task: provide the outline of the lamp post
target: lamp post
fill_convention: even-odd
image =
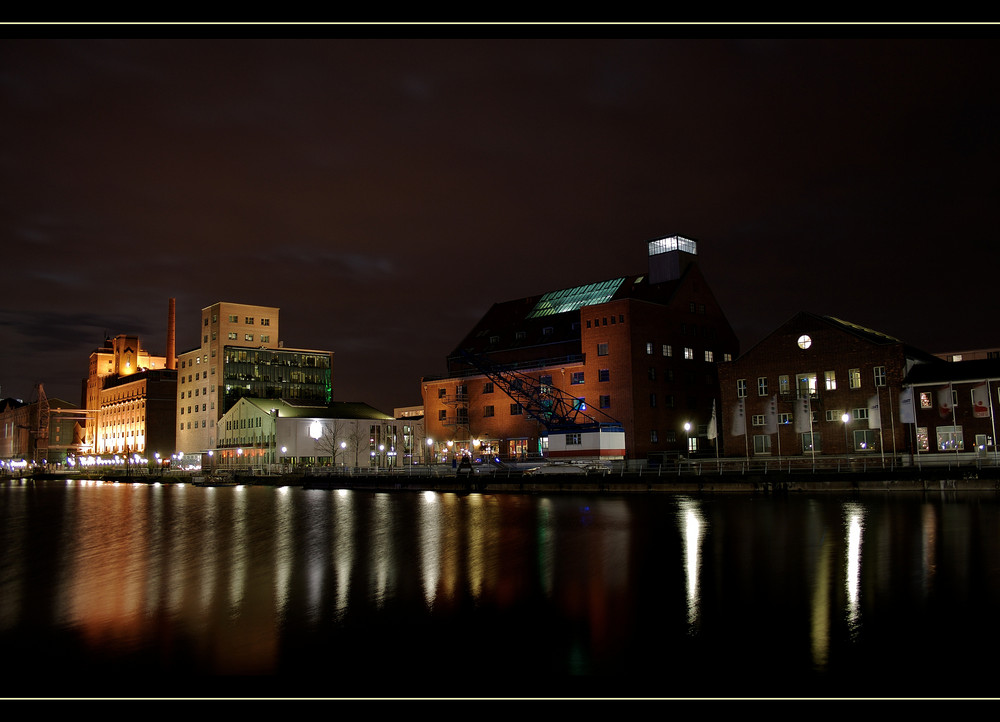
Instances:
[[[844,425],[845,449],[845,458],[848,465],[849,465],[849,451],[848,430],[847,425],[851,418],[849,413],[845,412],[842,416],[842,420]]]
[[[684,427],[686,434],[686,458],[689,462],[690,458],[690,432],[691,426],[690,422],[685,422]]]

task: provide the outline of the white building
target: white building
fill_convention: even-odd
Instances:
[[[303,466],[325,466],[361,468],[390,468],[412,463],[422,463],[424,431],[422,419],[396,419],[362,402],[333,402],[327,405],[299,405],[285,400],[243,397],[218,421],[218,445],[202,463],[221,468],[240,468],[270,470]]]

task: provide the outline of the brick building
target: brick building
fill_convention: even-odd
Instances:
[[[908,374],[902,392],[904,399],[902,413],[907,413],[906,406],[912,409],[912,422],[907,425],[908,441],[915,457],[913,461],[954,459],[965,462],[975,457],[997,462],[995,411],[1000,409],[1000,360],[993,358],[914,366]]]
[[[726,456],[736,456],[857,455],[878,456],[907,453],[911,447],[909,432],[899,416],[899,403],[905,380],[920,367],[950,366],[947,362],[914,348],[893,337],[836,318],[801,312],[737,359],[719,366],[721,397],[720,432]]]
[[[600,419],[614,420],[624,431],[624,449],[617,453],[629,459],[656,460],[707,447],[705,435],[718,392],[716,362],[736,356],[739,343],[697,263],[697,243],[692,240],[676,236],[648,241],[649,272],[494,304],[447,358],[448,375],[421,379],[426,431],[439,461],[463,453],[496,455],[504,459],[546,456],[550,447],[549,428],[483,370],[485,365],[522,374],[550,401],[558,393],[571,397],[575,406]]]

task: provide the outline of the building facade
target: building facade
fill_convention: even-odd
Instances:
[[[907,423],[907,438],[914,462],[981,459],[997,463],[999,454],[996,442],[996,413],[1000,408],[1000,360],[992,357],[930,365],[915,366],[909,372],[900,393],[900,415]]]
[[[447,359],[448,375],[421,379],[427,434],[438,462],[464,454],[496,456],[508,460],[548,455],[551,431],[536,413],[527,413],[522,397],[505,386],[489,368],[518,374],[539,394],[541,408],[557,397],[570,399],[575,409],[588,414],[595,423],[610,422],[624,429],[624,447],[618,454],[629,459],[660,461],[664,458],[707,448],[707,431],[713,404],[718,395],[717,363],[738,354],[738,341],[697,264],[697,243],[677,236],[648,241],[649,271],[493,305]]]
[[[357,402],[334,402],[322,405],[297,404],[283,400],[242,397],[220,418],[218,447],[212,451],[209,464],[221,468],[273,470],[307,466],[391,469],[422,461],[423,439],[422,419],[396,419],[366,404]]]
[[[168,375],[161,378],[159,372],[167,369],[168,361],[166,357],[151,354],[142,344],[138,335],[121,334],[113,338],[106,338],[103,345],[91,353],[84,394],[86,414],[83,439],[78,453],[91,454],[119,453],[126,448],[143,453],[148,432],[145,409],[146,372],[157,372],[154,383],[156,395],[165,391],[160,384],[168,381]],[[153,430],[155,436],[168,435],[174,429],[172,420],[167,430]],[[128,402],[123,401],[123,387],[131,382],[136,384],[128,389]],[[106,386],[117,386],[118,392],[106,392]],[[158,422],[162,413],[159,402],[156,417]],[[165,450],[169,453],[173,446],[172,439]],[[171,402],[174,390],[170,388]],[[169,413],[173,415],[173,403]]]
[[[178,383],[176,429],[176,450],[186,454],[200,454],[216,448],[219,438],[218,421],[243,396],[277,399],[281,398],[326,404],[332,399],[332,351],[284,348],[279,338],[279,308],[222,302],[202,309],[200,320],[201,342],[199,347],[177,355]]]
[[[19,399],[7,398],[0,401],[0,472],[12,474],[24,473],[34,469],[62,465],[75,455],[83,434],[82,415],[78,406],[57,398],[48,399],[39,384],[38,397],[26,402]]]
[[[797,456],[861,455],[873,458],[909,453],[909,436],[898,410],[905,379],[919,367],[946,366],[950,364],[888,335],[829,316],[799,313],[733,362],[720,364],[721,411],[717,423],[725,455],[770,458]]]

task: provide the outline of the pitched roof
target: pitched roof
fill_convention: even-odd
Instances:
[[[384,413],[363,402],[332,402],[328,405],[298,404],[291,400],[250,397],[244,397],[240,399],[253,405],[262,411],[269,413],[273,409],[277,409],[279,418],[317,418],[350,419],[393,420],[392,416]]]

